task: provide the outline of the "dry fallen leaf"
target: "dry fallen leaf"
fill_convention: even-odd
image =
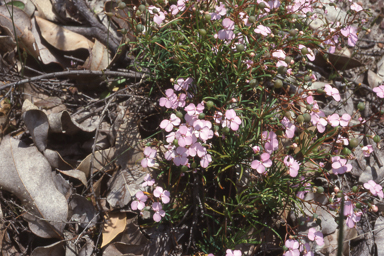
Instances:
[[[110,58],[109,52],[106,46],[102,44],[97,40],[95,40],[95,43],[92,49],[90,57],[87,59],[84,65],[85,67],[89,67],[90,70],[95,71],[100,71],[106,69],[109,65],[111,61]]]
[[[41,246],[34,249],[31,255],[32,256],[48,256],[52,255],[59,256],[64,256],[65,254],[65,241],[61,241],[45,246]]]
[[[35,7],[31,0],[3,0],[1,1],[2,5],[6,4],[9,6],[13,5],[14,6],[22,10],[31,18],[34,13],[36,8]]]
[[[111,148],[104,150],[96,151],[93,158],[93,163],[94,173],[98,170],[100,170],[104,168],[115,156],[115,148]],[[91,166],[92,154],[89,154],[80,164],[77,168],[79,170],[85,173],[86,177],[88,178],[90,174],[91,170]]]
[[[364,65],[360,62],[354,59],[347,57],[329,53],[327,53],[330,63],[338,70],[346,70],[357,67],[363,66]],[[324,58],[323,55],[325,54],[321,53],[316,54],[316,58],[313,62],[317,65],[321,67],[323,67],[330,66]]]
[[[39,60],[43,62],[45,64],[56,63],[62,66],[70,66],[67,64],[71,63],[69,61],[62,57],[62,54],[55,54],[46,46],[49,44],[41,39],[41,35],[38,30],[37,27],[36,20],[34,17],[31,21],[32,25],[32,32],[34,36],[36,44],[37,49],[39,50],[40,56]]]
[[[55,24],[47,20],[45,20],[39,17],[36,17],[36,21],[40,29],[42,37],[50,44],[56,48],[63,51],[72,51],[80,49],[85,49],[90,51],[93,47],[93,43],[85,37],[77,33],[71,31]]]
[[[16,32],[16,35],[23,47],[27,49],[30,54],[36,58],[38,58],[39,54],[38,50],[35,46],[35,40],[31,30],[32,26],[31,25],[30,17],[24,12],[18,8],[14,7],[13,10],[13,17],[10,16],[9,8],[12,8],[12,6],[0,6],[0,24],[4,29],[7,34],[13,38],[15,38],[14,31]]]
[[[368,70],[367,77],[369,86],[372,88],[374,88],[382,84],[383,80],[381,77],[374,72],[370,70]]]
[[[54,22],[58,20],[56,14],[54,13],[52,4],[50,0],[31,0],[36,7],[38,11],[38,16],[47,20],[53,21]]]
[[[72,170],[57,170],[61,173],[65,175],[76,179],[80,181],[86,188],[87,186],[87,179],[84,172],[74,169]]]
[[[112,213],[111,212],[106,214],[106,222],[103,229],[102,234],[102,243],[101,247],[103,247],[111,242],[114,238],[125,230],[126,224],[127,222],[126,213],[122,212]]]
[[[82,228],[89,227],[93,227],[97,222],[97,215],[96,210],[92,203],[93,202],[88,201],[84,196],[74,194],[71,198],[69,202],[69,206],[71,207],[72,216],[71,217],[71,221],[79,222],[79,224]]]
[[[143,253],[143,246],[141,245],[129,245],[125,243],[121,242],[116,242],[112,244],[111,244],[107,247],[106,248],[103,253],[103,256],[127,256],[127,255],[131,256],[136,255],[134,256],[139,256],[148,255]]]
[[[12,193],[21,200],[23,208],[28,212],[24,216],[29,223],[29,226],[32,232],[41,237],[48,238],[62,238],[62,233],[67,221],[68,209],[66,198],[57,189],[53,181],[51,173],[51,166],[42,154],[38,151],[36,147],[30,147],[24,143],[9,136],[3,139],[0,145],[0,183],[1,188]]]

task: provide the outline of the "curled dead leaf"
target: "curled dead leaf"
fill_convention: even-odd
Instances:
[[[0,161],[0,187],[12,193],[20,199],[23,204],[22,206],[28,213],[24,216],[29,223],[29,226],[32,232],[41,237],[48,238],[62,238],[62,233],[66,223],[68,212],[68,207],[66,199],[57,189],[53,181],[51,173],[51,167],[43,155],[38,151],[36,147],[28,147],[25,143],[8,136],[3,139],[0,145],[0,157],[3,161]]]
[[[35,46],[35,40],[31,30],[32,26],[31,25],[30,17],[24,12],[20,9],[5,5],[6,6],[0,6],[0,24],[5,30],[7,34],[15,39],[14,30],[18,39],[18,43],[21,43],[22,47],[26,48],[29,53],[36,58],[39,58],[39,53]],[[9,8],[13,8],[12,9],[13,16],[11,17]]]
[[[105,222],[104,227],[102,233],[102,243],[101,247],[103,247],[108,244],[118,235],[124,231],[126,226],[127,220],[126,213],[122,212],[112,213],[111,212],[106,214]]]
[[[90,51],[93,47],[93,43],[85,37],[77,33],[71,31],[42,18],[36,16],[36,21],[40,29],[42,37],[50,44],[56,48],[63,51],[72,51],[80,49],[85,49]]]

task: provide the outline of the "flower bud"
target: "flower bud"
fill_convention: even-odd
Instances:
[[[183,118],[183,116],[182,112],[178,111],[177,113],[176,111],[176,116],[181,119]]]
[[[365,108],[365,103],[363,102],[359,102],[357,106],[358,110],[363,111]]]

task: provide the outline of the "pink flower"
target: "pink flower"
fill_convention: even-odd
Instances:
[[[180,10],[179,9],[176,5],[172,4],[169,9],[169,11],[173,16],[177,14],[177,12],[178,14]]]
[[[152,177],[148,174],[144,177],[144,183],[141,184],[142,187],[152,186],[155,182],[155,180],[150,178]]]
[[[161,218],[165,216],[165,212],[166,211],[162,210],[162,204],[158,202],[155,202],[152,204],[152,208],[155,212],[154,216],[153,214],[153,219],[155,222],[159,222],[161,219]]]
[[[331,85],[327,84],[326,84],[324,88],[324,90],[328,96],[332,96],[336,101],[340,101],[340,96],[339,92],[337,88],[333,88]]]
[[[379,98],[384,98],[384,85],[381,85],[378,87],[373,88],[373,90],[377,95]]]
[[[226,14],[227,11],[224,4],[220,2],[221,3],[217,6],[215,6],[215,12],[213,13],[211,13],[211,20],[217,20],[221,18],[221,16],[227,15]]]
[[[272,56],[281,60],[284,60],[286,57],[286,55],[284,51],[280,49],[279,50],[273,51]]]
[[[237,131],[241,123],[241,119],[237,116],[235,111],[232,109],[228,110],[226,110],[225,117],[226,118],[224,122],[222,124],[223,127],[227,127],[226,126],[230,127],[233,131]]]
[[[311,117],[311,120],[312,124],[316,126],[318,131],[321,133],[323,133],[327,124],[327,121],[324,119],[325,115],[319,108],[319,107],[316,101],[313,102],[312,112],[310,113]]]
[[[217,111],[215,111],[214,115],[213,119],[214,118],[215,123],[220,124],[223,120],[223,114],[221,112]]]
[[[262,174],[264,173],[266,168],[268,168],[272,166],[272,162],[270,159],[270,154],[266,153],[264,153],[260,156],[260,160],[261,161],[257,160],[252,161],[251,166],[251,168],[257,170],[258,173]]]
[[[364,187],[367,189],[369,189],[372,194],[372,195],[376,196],[380,196],[378,197],[382,198],[384,197],[383,190],[381,185],[377,184],[372,180],[370,180],[366,183],[364,183]]]
[[[144,155],[146,156],[141,162],[142,167],[144,168],[149,167],[153,167],[155,165],[155,161],[156,153],[157,153],[156,149],[152,149],[151,147],[146,147],[144,150]]]
[[[154,22],[158,24],[159,26],[163,21],[164,19],[165,21],[165,13],[163,12],[158,8],[154,6],[150,6],[149,5],[148,10],[151,14],[154,14]],[[154,9],[158,10],[157,11],[157,12],[155,11],[154,13]]]
[[[296,177],[298,175],[298,171],[300,167],[300,165],[292,156],[288,155],[284,158],[284,163],[289,169],[289,173],[291,177]]]
[[[313,9],[311,5],[313,1],[314,0],[295,0],[294,3],[294,5],[291,5],[287,6],[287,11],[290,13],[296,13],[298,12],[302,14],[306,14],[308,12],[312,12]]]
[[[247,14],[243,12],[239,12],[239,16],[241,20],[242,19],[244,23],[245,26],[250,26],[253,24],[248,22],[248,18],[249,18]]]
[[[197,138],[201,139],[204,143],[205,142],[209,139],[213,138],[213,131],[210,129],[211,125],[212,127],[211,122],[203,120],[196,120],[193,124],[193,129],[194,129],[193,133],[196,137]]]
[[[132,202],[131,205],[131,209],[134,210],[139,210],[141,211],[145,206],[145,202],[146,202],[148,197],[141,191],[138,191],[135,196],[136,196],[137,200]]]
[[[269,6],[273,9],[277,9],[280,5],[280,1],[278,0],[270,0],[268,3]]]
[[[188,150],[186,148],[182,147],[179,146],[176,150],[175,153],[175,157],[173,159],[174,164],[177,166],[183,165],[187,165],[188,161],[188,156],[187,152]]]
[[[210,154],[207,153],[207,154],[202,157],[200,161],[200,164],[202,168],[204,168],[208,167],[209,163],[212,162],[212,158]]]
[[[272,131],[268,132],[269,131],[265,131],[263,132],[262,133],[262,140],[266,142],[264,146],[265,151],[270,154],[272,154],[272,152],[278,149],[278,144],[279,144],[277,139],[277,135]]]
[[[348,38],[348,45],[352,47],[354,47],[358,39],[357,34],[357,28],[356,28],[352,26],[348,26],[346,27],[340,31],[342,35]]]
[[[187,125],[189,126],[193,126],[193,124],[197,119],[198,121],[198,114],[192,116],[187,113],[186,113],[184,117]]]
[[[250,69],[254,63],[252,60],[244,60],[243,63],[245,63],[247,67],[247,69]]]
[[[314,256],[314,254],[311,250],[310,245],[307,243],[303,244],[301,244],[300,247],[300,251],[303,251],[303,256]]]
[[[180,11],[184,11],[185,9],[185,4],[186,0],[178,0],[177,5],[171,5],[169,11],[173,14],[171,15],[176,15]]]
[[[233,30],[234,30],[234,25],[235,23],[231,20],[229,18],[225,18],[222,22],[222,24],[224,28],[218,32],[218,38],[222,40],[233,40],[235,37]]]
[[[328,116],[328,118],[327,119],[331,126],[335,127],[339,125],[343,127],[344,127],[348,126],[349,121],[351,120],[351,116],[348,114],[344,114],[340,117],[336,112],[335,114]]]
[[[362,11],[363,9],[359,4],[355,3],[353,3],[350,7],[350,9],[355,11],[358,12]]]
[[[169,203],[170,199],[170,192],[166,190],[163,190],[163,188],[158,186],[153,192],[153,195],[156,197],[161,199],[164,204],[165,204]]]
[[[299,242],[295,240],[291,239],[287,239],[289,240],[286,240],[285,245],[288,249],[284,254],[286,256],[298,256],[300,255],[299,246]]]
[[[189,86],[193,81],[193,79],[192,78],[188,78],[184,80],[183,78],[179,78],[178,80],[177,78],[177,84],[174,85],[174,89],[177,91],[185,90],[186,91],[188,90]]]
[[[316,241],[316,243],[320,246],[324,245],[324,241],[322,232],[318,231],[314,228],[310,228],[308,232],[308,239],[312,241]]]
[[[301,199],[304,199],[306,193],[308,193],[310,191],[311,185],[310,183],[305,183],[304,185],[304,189],[303,191],[299,191],[297,192],[296,196]]]
[[[226,255],[224,256],[241,256],[242,254],[243,253],[239,250],[233,250],[233,251],[229,249],[226,250]]]
[[[193,138],[192,129],[188,127],[184,124],[181,124],[179,128],[176,133],[176,139],[178,139],[178,145],[182,147],[184,147],[192,144],[193,142]]]
[[[259,146],[256,146],[252,147],[253,152],[256,154],[258,154],[260,151],[260,147]]]
[[[188,115],[192,116],[196,116],[203,112],[204,108],[204,105],[200,103],[196,106],[192,103],[191,103],[186,107],[184,109],[188,114]]]
[[[317,128],[317,130],[321,133],[323,133],[325,130],[326,125],[327,127],[327,122],[324,118],[317,116],[319,115],[314,115],[312,116],[311,114],[311,120],[314,126],[315,124]]]
[[[171,114],[171,116],[169,120],[168,119],[164,119],[160,124],[160,128],[165,129],[165,131],[169,132],[172,131],[173,127],[179,125],[181,121],[175,114]]]
[[[352,166],[351,164],[347,164],[347,160],[345,159],[340,158],[339,156],[334,156],[336,157],[332,157],[331,159],[333,163],[332,164],[332,170],[334,174],[344,174],[345,172],[349,172],[352,170]]]
[[[315,60],[315,56],[312,50],[313,49],[307,48],[308,52],[306,55],[307,57],[310,61],[314,61]],[[299,44],[299,48],[300,50],[306,46]]]
[[[286,129],[285,133],[286,133],[287,138],[293,138],[294,136],[296,127],[295,126],[288,118],[284,116],[284,117],[281,122],[282,126]]]
[[[280,60],[276,63],[276,67],[285,66],[283,67],[288,67],[288,65],[285,61],[281,60]],[[288,73],[288,70],[287,71]]]
[[[176,100],[175,100],[173,105],[172,108],[172,109],[176,109],[178,107],[183,107],[185,106],[186,94],[184,93],[182,93],[178,95]]]
[[[355,225],[355,223],[359,222],[361,218],[362,213],[361,211],[357,212],[354,211],[354,206],[352,202],[348,200],[347,201],[348,197],[346,195],[345,199],[344,210],[344,216],[347,216],[346,223],[349,228],[353,228]]]
[[[202,146],[200,142],[196,142],[189,147],[189,152],[188,150],[189,156],[195,157],[196,155],[197,154],[200,158],[206,155],[207,154],[207,150],[206,148]]]
[[[349,140],[346,138],[340,135],[338,135],[336,142],[336,143],[346,145],[344,146],[348,146],[349,144]]]
[[[372,152],[373,152],[373,148],[372,145],[367,145],[363,147],[362,150],[364,154],[364,157],[369,157]]]
[[[286,56],[285,52],[283,50],[279,49],[279,50],[274,51],[272,54],[273,57],[279,59],[276,65],[276,67],[283,66],[287,67],[288,65],[284,60]]]
[[[168,144],[170,145],[165,145],[165,147],[167,150],[164,154],[165,159],[169,161],[174,159],[176,154],[175,148],[177,148],[172,144]]]
[[[336,46],[339,42],[338,37],[339,39],[339,35],[334,35],[332,38],[325,41],[323,43],[330,46],[328,50],[329,53],[334,53],[336,49]],[[329,32],[332,33],[336,30],[332,28],[331,27]]]
[[[306,98],[305,98],[308,104],[314,104],[315,102],[313,96],[309,94]]]
[[[177,98],[176,94],[174,93],[173,89],[168,89],[165,91],[166,97],[164,97],[160,98],[159,103],[159,105],[168,108],[172,108],[173,105]]]
[[[349,228],[353,228],[355,225],[355,223],[359,222],[361,218],[362,212],[360,211],[356,212],[353,212],[348,215],[346,221],[346,223]]]
[[[268,27],[262,25],[258,25],[256,29],[254,29],[254,32],[258,34],[260,34],[264,36],[266,36],[271,33],[271,29]]]

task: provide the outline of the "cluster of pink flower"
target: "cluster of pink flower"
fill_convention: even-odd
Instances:
[[[349,25],[347,26],[342,27],[340,23],[338,22],[333,26],[335,27],[329,27],[328,30],[329,34],[333,34],[333,37],[323,42],[325,44],[329,46],[328,52],[333,53],[334,53],[337,47],[340,49],[342,47],[338,46],[339,42],[339,34],[334,34],[336,30],[336,28],[340,28],[341,26],[340,34],[346,38],[349,46],[353,47],[355,46],[357,41],[358,41],[357,28],[354,26]],[[351,11],[359,12],[363,10],[363,9],[360,5],[356,3],[352,3],[350,7]]]
[[[131,209],[134,210],[140,210],[142,214],[143,209],[145,208],[148,197],[143,191],[138,191],[135,196],[136,200],[131,202]],[[153,194],[153,196],[160,199],[162,203],[166,204],[170,202],[170,192],[166,190],[159,186],[158,186],[154,189]],[[152,202],[152,203],[151,207],[154,212],[153,219],[154,221],[158,222],[165,216],[165,212],[162,208],[162,206],[161,202]],[[142,185],[142,187],[153,186],[155,182],[155,180],[151,179],[150,175],[148,174],[147,174]]]
[[[172,113],[169,119],[164,119],[161,123],[159,127],[170,133],[166,136],[166,140],[169,144],[164,147],[168,150],[164,153],[166,160],[171,161],[177,166],[181,165],[190,167],[189,157],[193,158],[197,156],[200,158],[200,166],[205,169],[212,160],[211,156],[203,145],[210,139],[212,139],[215,133],[219,137],[218,130],[214,133],[212,129],[212,122],[199,118],[205,109],[204,102],[197,104],[191,103],[185,107],[186,94],[184,92],[177,95],[173,89],[167,89],[165,93],[166,97],[161,97],[158,105],[171,109],[183,108],[186,113],[184,117],[186,123],[182,123],[179,117]],[[224,127],[228,127],[236,132],[241,124],[241,120],[233,109],[230,109],[225,111],[225,116],[220,112],[216,110],[214,122],[220,124]],[[185,79],[179,78],[174,86],[175,91],[182,91],[186,92],[193,81],[192,77]],[[153,167],[152,159],[148,152],[143,152],[147,157],[144,163],[143,167]],[[150,162],[152,166],[145,163]],[[174,131],[175,127],[179,127]]]
[[[363,213],[357,206],[358,203],[355,203],[353,199],[348,196],[344,195],[344,206],[343,213],[344,211],[344,216],[346,216],[346,225],[350,228],[354,228],[357,222],[358,223],[359,222]],[[373,196],[377,196],[382,199],[384,198],[383,187],[372,180],[370,180],[362,186],[370,191]],[[336,202],[328,206],[334,210],[341,206],[340,205],[341,198],[338,198]],[[375,205],[370,205],[372,211],[377,212],[378,210],[377,206]],[[339,191],[338,187],[337,190],[334,191]]]
[[[213,137],[212,122],[200,119],[199,116],[204,110],[204,102],[200,102],[196,107],[194,103],[191,103],[183,109],[187,112],[184,117],[186,121],[185,123],[181,123],[181,119],[174,114],[171,114],[171,119],[161,121],[160,127],[170,133],[166,136],[166,140],[169,144],[164,147],[168,150],[165,153],[165,158],[169,161],[173,161],[176,166],[189,166],[189,157],[194,157],[197,155],[200,159],[200,163],[201,167],[206,168],[212,160],[211,156],[207,151],[203,144]],[[175,126],[179,126],[176,131],[172,131]]]
[[[320,110],[316,100],[315,101],[311,95],[306,98],[307,103],[312,105],[312,109],[310,115],[312,124],[317,127],[317,130],[321,133],[323,133],[328,123],[333,127],[341,126],[344,127],[348,126],[351,119],[351,116],[348,114],[344,114],[340,117],[337,113],[331,115],[326,118],[324,113]],[[324,90],[328,96],[332,96],[335,101],[340,101],[340,95],[338,89],[332,87],[328,84],[326,84]]]
[[[313,256],[314,254],[311,250],[310,244],[303,241],[299,241],[292,239],[287,239],[285,242],[285,250],[284,256],[300,256],[300,252],[304,252],[303,253],[304,256]],[[322,232],[318,231],[314,228],[309,228],[307,236],[310,241],[314,241],[317,245],[322,246],[324,245],[324,241]]]
[[[264,148],[265,152],[260,155],[260,160],[253,160],[251,164],[251,168],[255,170],[260,174],[265,173],[266,169],[272,166],[272,162],[270,158],[272,153],[279,148],[279,143],[276,134],[272,131],[263,131],[262,134],[262,142],[264,142]],[[284,165],[288,168],[288,172],[291,177],[297,177],[300,166],[300,163],[291,156],[287,155],[284,159]],[[294,134],[294,128],[292,129],[290,128],[295,126],[286,120],[284,118],[283,126],[287,127],[287,137],[290,138],[290,133],[293,129]],[[252,147],[255,154],[259,154],[261,150],[259,146]]]

